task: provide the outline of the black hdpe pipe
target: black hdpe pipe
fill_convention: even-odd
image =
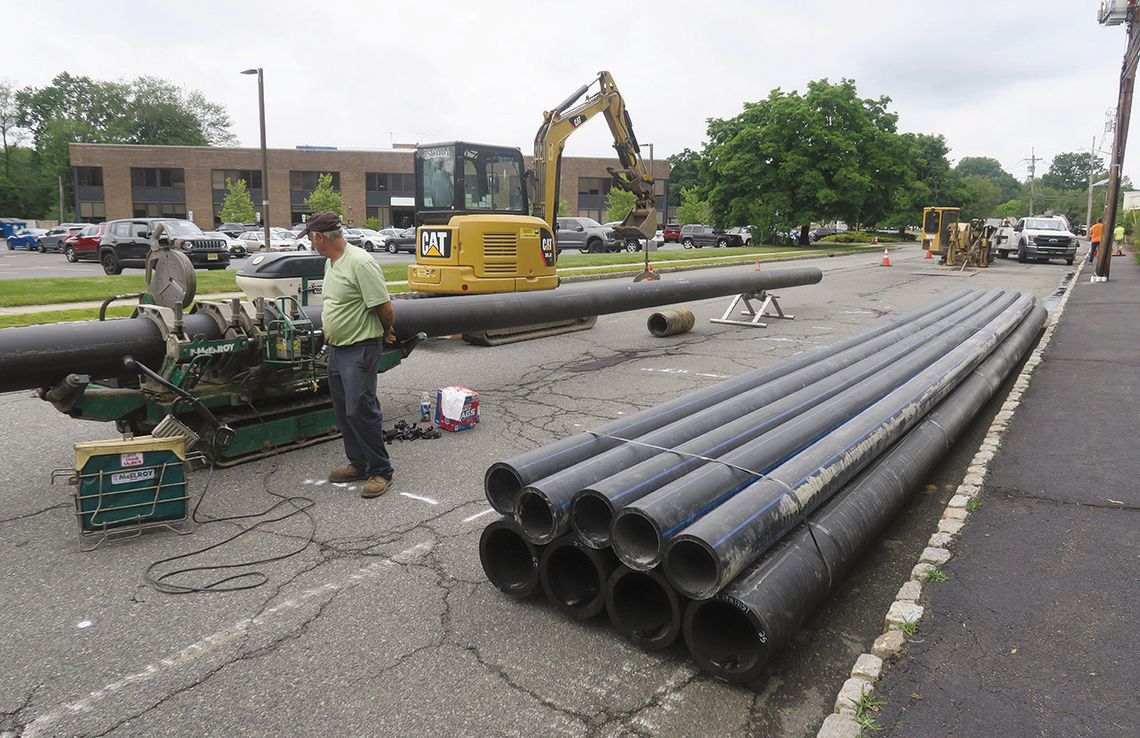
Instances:
[[[979,410],[987,404],[1038,338],[1048,313],[1040,306],[989,357],[909,433],[808,519],[812,530],[801,524],[760,560],[712,599],[693,601],[685,611],[683,625],[686,642],[695,662],[706,672],[733,682],[751,681],[762,676],[771,657],[788,645],[800,623],[815,611],[873,541],[904,506],[909,496],[952,448]]]
[[[863,347],[879,349],[878,353],[869,352],[857,362],[843,367],[834,356],[811,367],[824,370],[815,383],[801,388],[794,387],[767,406],[744,414],[731,406],[710,429],[700,435],[684,439],[679,436],[659,444],[671,450],[648,457],[639,463],[627,463],[611,470],[609,475],[581,490],[574,498],[570,512],[571,525],[583,541],[595,547],[610,545],[613,519],[618,509],[630,505],[703,466],[707,459],[725,456],[837,395],[858,386],[862,382],[900,366],[897,362],[903,359],[914,360],[912,353],[948,330],[946,325],[961,322],[997,298],[997,293],[979,293],[976,298],[957,301],[915,323],[917,331],[908,335],[889,333],[866,343]],[[645,569],[659,561],[660,543],[654,539],[649,555],[634,553],[629,547],[618,551],[633,568]],[[667,531],[686,517],[673,515],[674,522],[660,521],[655,530]],[[801,442],[816,435],[801,428]],[[793,435],[786,432],[781,436],[787,448]],[[524,525],[524,532],[534,540],[533,531]],[[776,446],[765,446],[762,451],[771,452]],[[628,520],[625,525],[637,525],[638,521]],[[525,491],[519,505],[528,497]]]
[[[658,467],[674,470],[674,479],[689,470],[675,471],[686,463],[700,460],[663,452],[686,445],[682,453],[713,455],[723,454],[792,416],[777,421],[782,406],[794,407],[793,414],[845,388],[841,381],[856,365],[862,367],[862,376],[883,370],[916,345],[916,337],[930,338],[931,325],[956,314],[952,311],[971,309],[970,294],[940,310],[847,350],[791,372],[637,438],[526,486],[518,495],[515,513],[524,533],[535,543],[547,543],[565,531],[572,521],[571,506],[583,490],[596,483],[605,490],[613,476],[636,479],[639,487],[651,480],[655,484],[642,495],[667,482]],[[590,502],[579,512],[584,524],[576,530],[586,544],[596,548],[608,546],[608,523],[591,516]],[[641,470],[640,461],[655,469],[644,477],[630,474],[630,466]],[[717,440],[701,444],[692,439],[706,439],[715,435]],[[800,400],[806,395],[812,400],[806,404]],[[815,389],[826,384],[832,389]]]
[[[607,582],[606,597],[606,609],[613,627],[644,650],[655,651],[668,647],[676,640],[681,631],[683,614],[689,601],[676,592],[664,575],[655,570],[637,571],[621,565],[611,575]]]
[[[694,522],[670,542],[664,559],[665,573],[680,593],[698,600],[713,596],[784,534],[916,424],[1009,335],[1033,309],[1037,300],[1027,294],[968,340],[890,394],[855,417],[836,419],[842,423],[824,438]]]
[[[589,432],[579,433],[507,459],[492,463],[485,474],[484,485],[487,500],[496,511],[508,515],[514,513],[518,495],[524,487],[570,466],[591,458],[622,443],[614,438],[636,438],[711,406],[732,398],[743,392],[833,355],[849,349],[922,317],[932,311],[938,311],[968,293],[964,289],[932,304],[877,325],[863,332],[828,346],[805,353],[774,366],[748,372],[703,390],[685,395],[668,402],[607,423]]]
[[[817,268],[795,268],[757,273],[746,271],[635,283],[617,283],[588,288],[487,295],[472,295],[401,301],[396,306],[396,334],[401,341],[422,332],[430,337],[533,324],[539,315],[544,322],[566,320],[736,294],[819,283],[823,275]],[[50,386],[72,373],[89,375],[95,379],[124,376],[121,360],[126,353],[149,367],[161,364],[166,348],[159,327],[147,319],[98,321],[0,329],[0,392]],[[223,337],[215,321],[205,315],[193,314],[185,316],[185,334],[213,340]],[[317,328],[321,326],[321,307],[306,308],[306,313]]]
[[[619,564],[612,551],[589,549],[569,535],[561,538],[546,546],[542,553],[539,567],[542,586],[548,598],[558,609],[576,619],[585,619],[595,616],[605,608],[606,584],[609,577]]]
[[[1017,296],[999,293],[996,300],[980,306],[976,313],[963,319],[954,314],[949,325],[936,325],[926,330],[934,334],[924,345],[916,347],[901,342],[898,353],[882,366],[851,367],[826,381],[828,394],[823,402],[815,402],[814,386],[772,405],[781,412],[764,422],[768,430],[733,450],[718,455],[711,446],[705,456],[717,456],[717,464],[690,458],[674,464],[689,471],[645,494],[642,498],[624,506],[614,515],[611,534],[615,552],[624,563],[635,569],[645,569],[660,563],[670,540],[700,518],[816,443],[843,424],[906,385],[955,350],[983,326],[1009,308]],[[616,491],[601,484],[595,486],[609,492]]]
[[[481,534],[479,544],[479,556],[482,567],[489,581],[506,594],[516,598],[525,598],[538,589],[540,582],[539,566],[543,547],[532,544],[522,535],[514,521],[507,517],[488,524]]]

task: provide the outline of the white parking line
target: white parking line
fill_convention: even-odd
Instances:
[[[470,516],[462,520],[465,524],[473,521],[479,518],[494,512],[496,512],[491,508],[488,509]]]
[[[400,495],[413,499],[420,501],[425,502],[432,505],[437,505],[440,503],[436,500],[431,498],[408,493],[404,492],[401,492]]]

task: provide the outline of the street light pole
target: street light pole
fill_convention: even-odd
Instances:
[[[242,71],[243,76],[257,74],[258,86],[259,118],[260,124],[260,141],[262,164],[262,207],[261,211],[263,228],[264,248],[269,249],[271,244],[269,218],[269,186],[264,95],[263,70],[261,67]]]
[[[649,168],[650,176],[654,179],[651,184],[652,190],[652,201],[656,206],[656,182],[654,166],[654,143],[647,143],[650,152],[649,161]],[[645,271],[647,274],[650,270],[649,263],[649,251],[651,239],[646,239],[646,243],[644,249],[644,255]]]

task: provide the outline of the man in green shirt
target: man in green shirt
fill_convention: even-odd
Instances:
[[[367,252],[345,241],[339,216],[331,212],[317,212],[308,219],[302,235],[308,235],[314,250],[326,258],[323,286],[322,330],[330,353],[328,375],[331,396],[341,429],[349,465],[332,471],[328,478],[334,482],[365,481],[361,497],[371,498],[383,494],[391,485],[394,472],[383,438],[382,417],[377,396],[377,376],[383,341],[395,342],[394,309],[380,267]]]

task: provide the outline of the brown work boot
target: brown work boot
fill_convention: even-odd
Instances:
[[[377,497],[385,493],[389,488],[392,481],[379,475],[370,477],[363,486],[361,493],[361,497],[366,498],[372,498]]]
[[[365,478],[365,474],[350,464],[344,467],[335,469],[330,472],[328,477],[329,481],[338,483],[358,481]]]

